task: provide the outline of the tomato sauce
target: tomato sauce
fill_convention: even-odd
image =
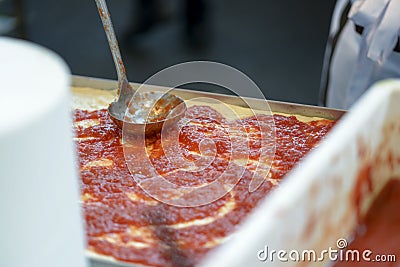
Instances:
[[[107,109],[90,112],[82,110],[74,111],[74,121],[99,120],[98,124],[86,128],[78,125],[74,127],[79,156],[80,176],[80,183],[86,227],[88,248],[97,253],[113,257],[118,260],[152,266],[192,266],[199,262],[209,250],[217,246],[216,241],[222,241],[235,231],[240,223],[249,213],[268,193],[275,185],[266,179],[256,191],[249,193],[249,184],[253,176],[253,167],[235,165],[234,169],[243,174],[241,179],[231,191],[221,199],[207,205],[191,208],[181,208],[161,203],[148,196],[136,183],[125,162],[123,147],[121,143],[121,131],[108,116]],[[191,122],[181,127],[179,137],[179,152],[188,160],[200,165],[206,162],[206,167],[203,171],[184,172],[177,169],[169,160],[164,153],[159,136],[147,138],[149,161],[159,174],[174,183],[190,186],[211,182],[227,169],[232,151],[240,151],[248,147],[249,159],[256,160],[260,157],[260,126],[269,124],[271,117],[260,116],[229,122],[215,110],[206,106],[195,106],[188,109],[186,117]],[[270,173],[270,179],[278,181],[317,144],[334,125],[333,121],[325,120],[307,123],[302,122],[293,116],[274,115],[276,146],[276,152]],[[243,124],[250,140],[238,136],[232,141],[229,137],[228,127],[236,123]],[[146,164],[138,164],[136,175],[154,175]],[[183,224],[193,220],[197,222],[189,226]],[[99,166],[92,162],[108,162]],[[213,144],[202,141],[206,139],[212,140]],[[216,219],[208,221],[204,220],[212,217]]]
[[[334,267],[345,266],[379,266],[381,267],[398,266],[400,258],[400,183],[400,179],[391,179],[384,187],[373,202],[366,214],[361,220],[353,236],[353,240],[344,252],[351,250],[355,250],[359,252],[359,260],[353,261],[351,258],[336,262]],[[364,259],[363,254],[367,250],[372,252],[366,252]]]

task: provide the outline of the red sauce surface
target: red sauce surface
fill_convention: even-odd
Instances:
[[[92,112],[75,110],[74,122],[90,119],[99,119],[100,124],[87,128],[75,127],[81,172],[81,192],[83,197],[90,194],[90,198],[85,199],[83,206],[86,222],[87,245],[89,249],[101,254],[111,256],[118,260],[154,266],[192,266],[199,262],[213,246],[208,245],[210,241],[228,236],[237,229],[239,224],[273,187],[270,181],[265,180],[255,192],[249,194],[249,183],[253,176],[253,166],[244,167],[236,166],[238,173],[243,171],[243,176],[233,190],[222,198],[210,204],[193,208],[181,208],[157,202],[153,205],[149,205],[142,200],[154,201],[136,183],[126,165],[121,140],[121,130],[112,122],[105,109]],[[202,164],[202,160],[208,160],[209,156],[207,151],[212,150],[205,141],[202,146],[203,155],[192,154],[200,151],[199,143],[206,138],[211,138],[216,145],[217,152],[212,158],[211,164],[202,172],[178,172],[165,156],[159,137],[147,138],[146,143],[150,147],[149,158],[157,172],[175,183],[186,185],[194,185],[212,181],[228,166],[231,151],[239,151],[248,145],[250,159],[257,160],[260,156],[260,128],[262,124],[268,123],[270,119],[266,116],[251,117],[240,121],[228,122],[218,112],[207,106],[195,106],[188,109],[186,116],[192,122],[181,128],[179,139],[179,152],[189,160],[198,160],[196,164]],[[280,180],[306,153],[310,151],[333,126],[335,122],[326,120],[303,123],[293,116],[273,115],[276,131],[276,152],[271,171],[272,179]],[[192,226],[184,228],[172,228],[171,225],[209,217],[216,217],[227,201],[235,202],[234,208],[228,213],[209,224]],[[231,125],[239,122],[245,125],[246,130],[251,140],[230,140],[226,129]],[[99,159],[107,159],[113,162],[111,166],[92,166],[86,164]],[[149,166],[138,164],[136,175],[152,175]],[[130,235],[131,226],[144,228],[148,236]],[[139,248],[129,245],[130,241],[147,242],[148,238],[152,240],[149,247]],[[104,239],[105,235],[119,239],[117,243]],[[129,199],[128,194],[135,194],[139,199]]]
[[[400,256],[400,180],[396,179],[391,179],[384,187],[373,202],[366,215],[363,217],[354,234],[354,239],[346,250],[358,250],[360,253],[360,261],[339,261],[335,263],[334,267],[345,266],[399,266]],[[362,258],[362,252],[369,249],[372,253],[366,256],[368,261]]]

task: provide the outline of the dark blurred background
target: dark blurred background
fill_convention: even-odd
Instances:
[[[196,60],[209,60],[224,63],[239,69],[255,81],[268,99],[311,104],[317,104],[318,91],[324,51],[329,29],[331,15],[335,0],[311,0],[307,1],[289,0],[285,1],[237,0],[202,0],[199,6],[188,6],[187,2],[192,0],[169,0],[151,1],[151,7],[142,0],[114,0],[108,2],[109,7],[121,48],[130,81],[143,82],[151,75],[164,68],[182,62]],[[0,0],[0,34],[24,38],[45,46],[57,52],[66,60],[74,74],[115,79],[116,75],[112,59],[94,0],[85,1],[79,0],[58,1],[50,0]]]

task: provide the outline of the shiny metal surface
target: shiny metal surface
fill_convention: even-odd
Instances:
[[[327,108],[323,107],[300,104],[269,100],[268,103],[273,112],[277,112],[296,115],[301,115],[311,117],[317,117],[335,120],[340,119],[347,112],[344,110]],[[183,99],[188,100],[194,97],[212,97],[226,103],[243,107],[246,107],[245,102],[236,96],[219,94],[185,89],[174,89],[174,95],[181,97]],[[113,80],[74,75],[72,78],[72,82],[73,86],[84,87],[88,87],[106,90],[114,90],[117,85],[117,81]],[[264,105],[264,101],[253,98],[242,98],[254,105]],[[148,91],[154,90],[165,91],[171,89],[159,86],[147,86]],[[141,84],[130,83],[134,87],[139,87]]]
[[[121,127],[125,124],[126,129],[134,134],[141,134],[145,128],[146,134],[155,134],[161,130],[166,120],[170,120],[174,122],[178,121],[184,114],[186,107],[183,100],[166,92],[162,96],[155,94],[136,92],[129,83],[126,75],[126,71],[123,63],[118,44],[108,9],[105,0],[95,0],[98,10],[107,38],[117,72],[118,80],[118,96],[117,100],[111,103],[108,108],[108,111],[113,120]],[[159,116],[149,119],[148,115],[152,113],[150,109],[147,113],[143,111],[143,102],[156,104]],[[137,114],[133,117],[128,114]],[[171,109],[175,112],[170,113]]]

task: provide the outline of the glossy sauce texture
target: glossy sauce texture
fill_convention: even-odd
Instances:
[[[335,263],[334,267],[345,266],[380,266],[384,267],[399,266],[400,256],[400,180],[396,179],[391,179],[384,187],[373,202],[366,215],[362,218],[360,223],[357,227],[352,241],[347,250],[357,250],[360,254],[360,261],[339,261]],[[371,255],[370,253],[365,260],[362,256],[364,250],[371,250]]]
[[[76,141],[78,150],[81,179],[81,189],[86,225],[88,248],[97,253],[113,257],[118,260],[153,266],[192,266],[199,262],[208,251],[222,242],[235,231],[240,223],[250,212],[300,159],[313,148],[334,125],[333,121],[321,120],[304,123],[293,116],[273,115],[276,128],[276,153],[269,175],[255,192],[249,193],[249,183],[253,176],[254,164],[240,165],[232,162],[233,170],[243,175],[235,188],[222,198],[210,204],[193,208],[180,208],[161,203],[146,195],[137,185],[126,165],[121,138],[121,130],[111,121],[105,109],[92,112],[76,110],[74,114]],[[204,170],[188,172],[180,170],[173,165],[163,151],[159,136],[148,138],[146,142],[150,161],[158,173],[172,182],[183,185],[197,185],[211,182],[224,172],[230,162],[230,156],[233,151],[239,152],[248,148],[249,159],[256,162],[260,156],[260,125],[269,123],[271,118],[267,116],[250,117],[239,121],[228,122],[221,114],[207,106],[195,106],[188,109],[186,117],[191,122],[182,126],[179,135],[179,152],[189,161],[195,162],[195,166],[203,166]],[[237,123],[243,124],[250,139],[239,136],[229,139],[228,128]],[[133,175],[154,175],[145,164],[139,164]],[[86,128],[82,122],[90,120],[96,122]]]

